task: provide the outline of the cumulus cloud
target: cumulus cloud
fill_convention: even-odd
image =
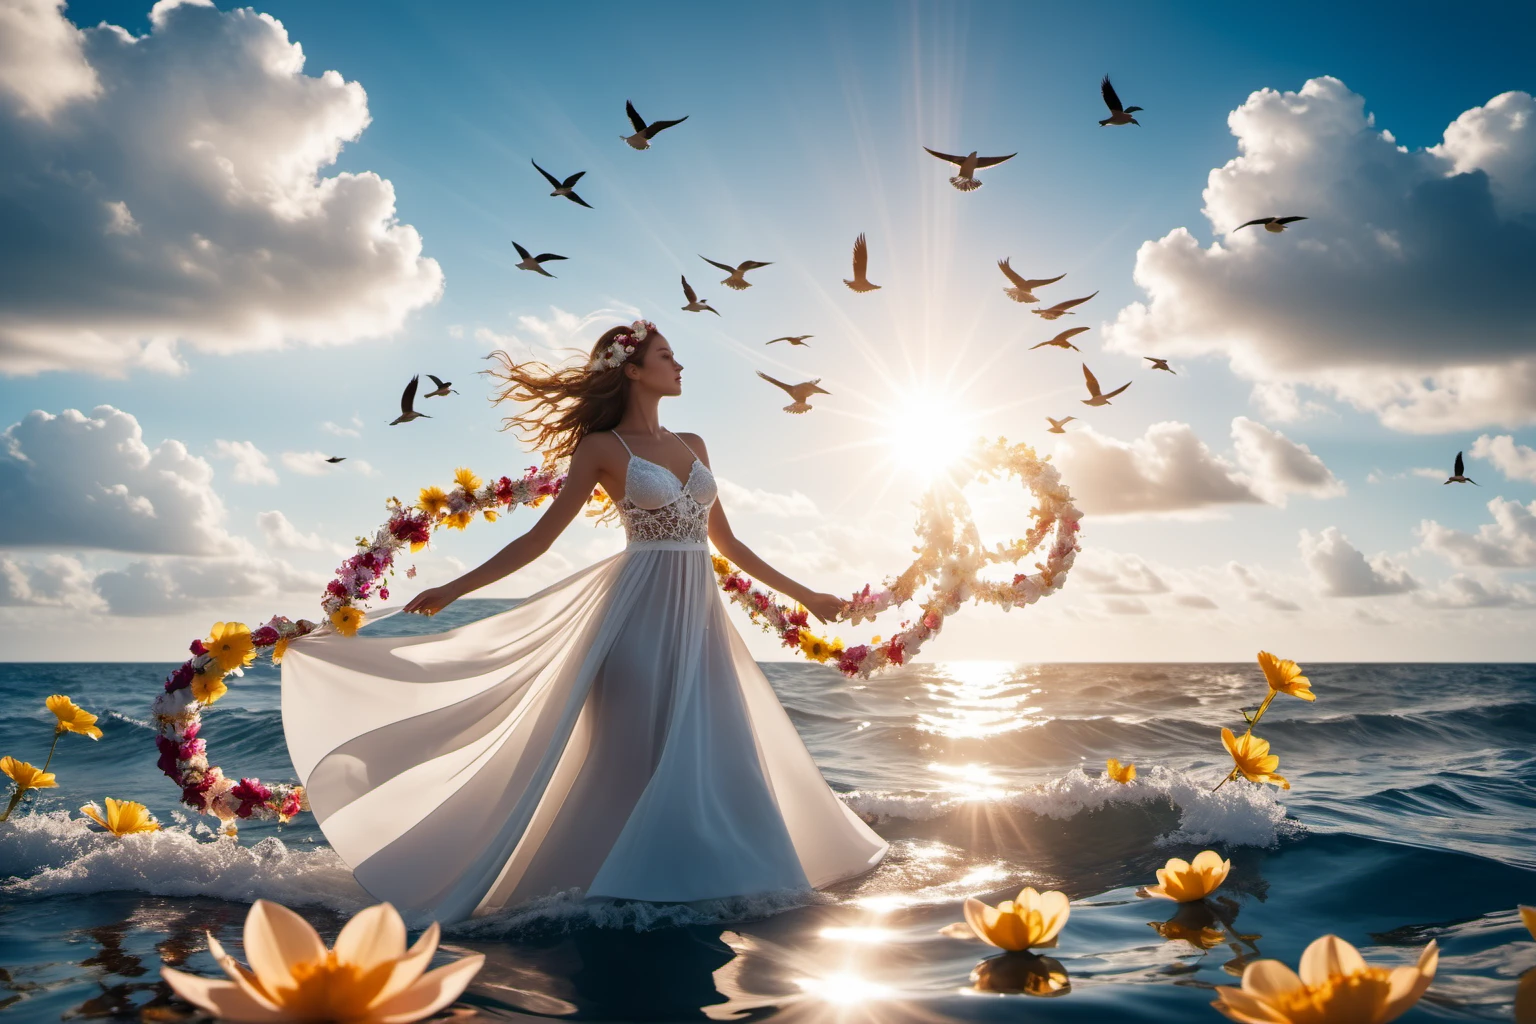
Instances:
[[[318,534],[301,532],[279,509],[259,513],[257,517],[258,526],[268,546],[274,550],[295,551],[328,551],[345,553],[345,548],[321,538]]]
[[[1232,422],[1232,434],[1238,463],[1243,467],[1257,493],[1273,504],[1284,505],[1288,495],[1295,493],[1318,498],[1337,497],[1345,492],[1344,486],[1320,459],[1306,445],[1291,441],[1283,434],[1245,417],[1237,417]]]
[[[1169,585],[1139,556],[1090,547],[1084,550],[1074,563],[1071,577],[1074,587],[1081,586],[1091,592],[1106,595],[1129,596],[1164,594],[1170,591]]]
[[[219,439],[214,442],[217,457],[230,460],[233,464],[231,478],[237,482],[252,484],[278,484],[277,474],[272,470],[268,457],[250,441],[231,441]]]
[[[1528,269],[1536,260],[1536,102],[1525,92],[1507,92],[1458,117],[1435,148],[1410,152],[1366,115],[1363,98],[1332,77],[1309,80],[1299,92],[1258,91],[1228,117],[1240,154],[1209,174],[1203,210],[1219,240],[1204,248],[1185,227],[1140,246],[1134,276],[1149,298],[1124,309],[1106,334],[1106,347],[1117,351],[1224,356],[1237,374],[1269,387],[1258,396],[1278,408],[1301,408],[1297,384],[1334,394],[1404,432],[1440,432],[1488,424],[1516,425],[1536,420],[1536,359],[1528,342],[1536,328],[1536,310],[1526,300]],[[1281,236],[1238,226],[1258,216],[1292,214],[1309,217]]]
[[[1418,600],[1427,606],[1452,610],[1502,608],[1527,608],[1536,606],[1536,594],[1528,586],[1517,584],[1486,583],[1462,574],[1456,574],[1433,590],[1418,594]]]
[[[1511,435],[1490,436],[1485,434],[1476,439],[1470,451],[1472,458],[1490,460],[1507,480],[1536,482],[1536,450],[1516,443]]]
[[[1302,556],[1322,594],[1334,597],[1368,597],[1405,593],[1419,588],[1420,584],[1405,569],[1383,554],[1368,559],[1347,540],[1337,527],[1330,526],[1314,537],[1308,530],[1301,530],[1299,544]]]
[[[1234,561],[1227,564],[1227,571],[1238,584],[1247,599],[1275,611],[1292,613],[1301,611],[1300,605],[1274,592],[1272,585],[1254,570],[1240,563]]]
[[[165,440],[152,449],[144,442],[141,427],[133,415],[103,404],[87,416],[73,409],[55,415],[36,410],[0,434],[0,507],[15,511],[0,519],[0,546],[35,546],[151,553],[213,555],[231,551],[232,539],[224,528],[225,508],[211,485],[213,474],[208,462],[190,454],[179,440]]]
[[[324,421],[321,428],[334,435],[343,437],[356,438],[361,436],[363,422],[359,416],[354,415],[346,426],[332,421]]]
[[[319,593],[327,581],[321,574],[301,572],[280,559],[260,555],[246,545],[237,557],[200,559],[162,558],[131,563],[122,569],[103,571],[94,578],[95,591],[106,601],[111,614],[129,616],[154,616],[186,611],[220,599]]]
[[[393,186],[373,172],[321,174],[370,122],[364,90],[330,70],[316,77],[304,73],[304,54],[277,20],[246,7],[225,11],[197,2],[155,4],[149,34],[137,38],[115,25],[76,29],[49,0],[15,0],[0,7],[0,235],[0,372],[18,375],[64,369],[119,375],[136,366],[176,372],[180,343],[216,353],[275,348],[293,341],[332,345],[395,332],[410,312],[437,300],[444,281],[438,263],[424,255],[416,229],[397,221]]]
[[[1423,520],[1417,530],[1423,549],[1439,555],[1454,565],[1462,567],[1509,568],[1536,568],[1536,501],[1525,507],[1517,501],[1496,497],[1487,504],[1494,522],[1481,525],[1475,534],[1453,529],[1433,520]]]
[[[0,556],[0,606],[26,606],[64,608],[76,610],[95,611],[106,606],[93,587],[93,574],[77,559],[62,555],[49,555],[37,561],[21,561],[8,556]]]
[[[807,516],[819,515],[815,504],[808,496],[797,490],[784,494],[757,488],[748,488],[723,478],[717,478],[720,498],[723,504],[730,512],[759,513],[776,517]]]

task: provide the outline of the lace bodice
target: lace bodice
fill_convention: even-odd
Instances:
[[[661,465],[631,453],[626,471],[625,496],[617,505],[628,543],[662,540],[703,543],[707,541],[709,511],[717,496],[717,486],[709,467],[695,456],[686,482],[680,482],[672,471]]]

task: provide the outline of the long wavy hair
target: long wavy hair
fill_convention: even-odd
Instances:
[[[581,439],[589,433],[612,429],[620,420],[628,403],[632,382],[622,371],[627,362],[642,362],[657,331],[652,331],[623,364],[594,372],[585,365],[554,367],[540,361],[518,362],[499,349],[485,358],[496,360],[500,366],[481,371],[498,382],[493,402],[525,403],[528,407],[504,418],[501,430],[519,430],[523,441],[542,453],[546,461],[570,458]],[[618,326],[605,331],[593,345],[588,356],[595,356],[607,349],[616,336],[631,331],[629,326]]]

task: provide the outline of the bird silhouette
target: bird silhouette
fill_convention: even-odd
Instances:
[[[346,457],[333,457],[325,458],[325,462],[331,464],[335,464],[345,460]]]
[[[688,302],[682,309],[686,311],[694,312],[707,311],[720,315],[717,311],[706,302],[698,299],[694,290],[688,283],[685,276],[681,276],[682,286]]]
[[[1004,294],[1019,303],[1034,303],[1040,301],[1033,293],[1035,289],[1058,282],[1064,278],[1065,274],[1049,279],[1025,279],[1011,269],[1010,259],[1006,258],[998,261],[998,266],[1013,287],[1004,288]]]
[[[1477,482],[1465,476],[1464,469],[1463,453],[1459,451],[1455,459],[1453,475],[1448,478],[1444,483],[1446,484],[1457,483],[1471,483],[1477,486]]]
[[[635,130],[634,134],[620,137],[632,148],[638,150],[649,149],[650,142],[659,132],[687,120],[687,116],[674,120],[657,121],[647,124],[635,109],[631,102],[626,101],[626,111],[630,121]]]
[[[790,405],[783,407],[784,411],[795,414],[802,414],[812,409],[807,400],[814,394],[831,394],[819,386],[820,378],[792,385],[780,381],[758,370],[757,375],[785,391],[794,400]]]
[[[1105,406],[1110,404],[1109,400],[1123,392],[1130,386],[1130,382],[1106,394],[1101,393],[1099,382],[1084,363],[1082,368],[1086,384],[1091,397],[1083,401],[1083,404],[1093,406]]]
[[[1012,158],[1016,153],[998,157],[978,157],[976,150],[963,157],[941,153],[926,147],[922,147],[932,156],[955,165],[959,168],[958,173],[948,180],[958,190],[966,192],[980,188],[983,183],[974,178],[974,172],[979,169],[998,165]]]
[[[411,378],[402,395],[401,404],[401,414],[388,425],[395,425],[411,421],[418,418],[432,418],[426,414],[414,411],[413,405],[417,392],[419,380],[419,375]]]
[[[1139,126],[1139,122],[1131,115],[1144,109],[1138,106],[1124,107],[1112,85],[1109,76],[1105,75],[1101,83],[1101,94],[1106,105],[1110,111],[1110,117],[1099,121],[1100,126],[1134,124]]]
[[[856,292],[866,292],[879,289],[881,286],[870,283],[867,278],[868,248],[865,234],[861,233],[854,243],[852,255],[853,278],[844,280],[845,285]]]
[[[451,382],[446,382],[431,374],[426,374],[433,382],[435,386],[434,390],[425,393],[422,397],[426,398],[435,397],[446,397],[447,394],[452,393],[457,394],[457,391],[451,387]]]
[[[807,334],[799,336],[785,336],[769,340],[766,344],[772,344],[781,341],[786,341],[792,346],[799,346],[808,347],[805,340],[815,336]]]
[[[1076,419],[1075,417],[1069,416],[1057,419],[1047,416],[1046,418],[1051,425],[1048,429],[1048,433],[1065,434],[1064,425]]]
[[[750,282],[746,281],[744,275],[747,271],[772,265],[768,262],[748,260],[735,267],[700,256],[708,263],[727,272],[729,276],[719,282],[735,290],[744,290],[750,286]]]
[[[1076,315],[1071,313],[1072,308],[1089,300],[1097,295],[1097,291],[1085,297],[1063,301],[1049,308],[1031,310],[1030,312],[1047,320],[1054,320],[1064,315]]]
[[[1033,350],[1046,346],[1051,346],[1080,351],[1069,339],[1091,329],[1087,327],[1076,327],[1062,332],[1055,337],[1032,346],[1029,350]]]
[[[1143,357],[1153,363],[1152,370],[1162,370],[1176,375],[1176,371],[1173,371],[1168,364],[1167,360],[1155,357]]]
[[[1250,226],[1263,225],[1266,231],[1272,233],[1282,233],[1290,223],[1307,219],[1305,216],[1289,216],[1287,217],[1268,217],[1255,219],[1238,226],[1234,231]]]
[[[514,240],[512,243],[523,260],[515,265],[518,269],[536,272],[548,277],[555,277],[544,269],[541,264],[546,261],[555,260],[566,260],[566,257],[550,253],[543,253],[536,256],[531,255],[527,249]]]
[[[585,175],[585,171],[578,172],[561,181],[539,166],[535,161],[531,161],[533,165],[555,190],[550,193],[551,196],[562,196],[578,204],[591,209],[592,207],[574,192],[573,186]]]

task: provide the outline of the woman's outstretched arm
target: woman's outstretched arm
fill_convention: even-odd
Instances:
[[[543,554],[570,523],[588,500],[598,482],[597,474],[599,457],[596,447],[585,437],[577,446],[560,492],[534,525],[480,565],[447,584],[424,591],[415,597],[405,606],[404,611],[432,615],[455,600],[513,573]]]

